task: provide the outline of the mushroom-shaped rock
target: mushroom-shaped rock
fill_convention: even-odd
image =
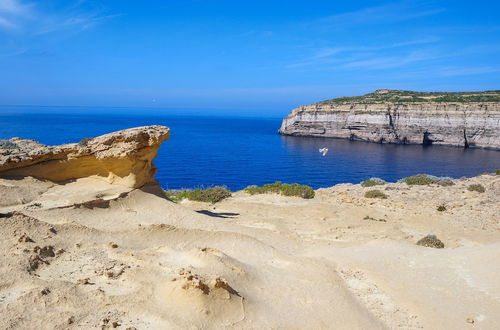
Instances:
[[[0,177],[30,176],[55,182],[63,182],[86,177],[98,177],[110,183],[136,188],[153,181],[156,170],[152,161],[156,156],[160,144],[169,138],[170,131],[167,127],[155,125],[133,128],[115,132],[93,138],[87,138],[77,143],[54,146],[43,145],[35,141],[18,138],[8,140],[8,149],[0,147]]]

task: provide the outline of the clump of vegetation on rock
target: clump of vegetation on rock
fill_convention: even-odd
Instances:
[[[416,175],[404,178],[398,181],[398,183],[405,183],[409,185],[422,185],[437,184],[441,186],[451,186],[455,184],[452,180],[453,180],[453,178],[447,177],[439,177],[431,175],[425,174],[419,174],[417,175]]]
[[[500,169],[496,169],[495,173],[496,175],[500,175]]]
[[[0,149],[6,150],[19,149],[19,146],[15,143],[11,141],[7,140],[0,140]]]
[[[441,206],[440,204],[437,208],[437,211],[441,212],[446,211],[446,207],[443,203]]]
[[[87,146],[88,144],[92,139],[90,138],[84,138],[79,141],[78,146],[83,148]]]
[[[441,186],[452,186],[456,184],[453,181],[449,180],[440,180],[442,181],[438,181],[437,184]]]
[[[500,91],[466,92],[420,92],[401,90],[386,90],[380,90],[360,96],[346,97],[341,97],[320,102],[317,104],[350,104],[354,103],[363,104],[378,104],[390,102],[393,103],[415,103],[438,102],[468,103],[471,102],[500,102]]]
[[[371,191],[367,191],[364,196],[367,198],[373,198],[386,199],[389,197],[381,191],[379,190],[369,190]]]
[[[309,199],[314,198],[315,194],[314,190],[310,186],[297,184],[286,184],[279,182],[274,183],[265,185],[260,187],[256,186],[249,186],[244,190],[252,195],[256,194],[275,193],[280,194],[286,196],[295,196],[300,197],[305,199]]]
[[[177,189],[175,190],[164,190],[163,192],[165,196],[169,200],[177,202],[182,200],[187,192],[189,192],[189,190],[183,189]]]
[[[468,186],[467,190],[470,191],[475,191],[480,193],[484,193],[485,191],[485,187],[480,184],[472,184]]]
[[[368,220],[382,222],[387,222],[387,220],[383,218],[378,219],[368,216],[366,216],[362,219],[364,220]]]
[[[444,243],[435,236],[435,235],[430,234],[419,240],[416,244],[420,246],[435,248],[444,248]]]
[[[420,174],[408,177],[399,180],[409,185],[427,185],[438,182],[439,181],[433,178],[433,177],[426,174]]]
[[[231,196],[231,191],[224,187],[213,187],[205,189],[185,190],[168,190],[164,191],[166,197],[173,201],[179,201],[183,199],[187,199],[193,201],[207,202],[213,204],[221,201]]]
[[[372,177],[374,178],[371,178],[362,182],[361,185],[363,187],[370,187],[378,185],[383,185],[387,182],[382,179],[376,177]]]

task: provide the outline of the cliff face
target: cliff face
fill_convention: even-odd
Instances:
[[[321,103],[295,108],[283,121],[279,133],[285,135],[330,137],[381,143],[414,144],[432,144],[495,149],[500,149],[500,103],[494,102],[477,102],[459,103],[435,102],[405,103],[401,102],[393,103],[384,102],[375,104],[353,103],[348,104],[328,103]]]
[[[169,128],[161,126],[147,126],[128,129],[108,134],[91,139],[84,139],[79,143],[67,144],[56,146],[46,146],[35,141],[16,138],[1,142],[0,147],[0,177],[27,176],[58,182],[87,177],[95,177],[100,178],[110,183],[136,188],[153,181],[156,170],[152,162],[156,155],[160,144],[169,138]]]

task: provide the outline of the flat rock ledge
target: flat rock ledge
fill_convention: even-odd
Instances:
[[[55,146],[46,146],[35,141],[19,138],[13,138],[0,144],[0,177],[24,177],[29,176],[44,180],[49,180],[55,182],[64,182],[86,177],[97,177],[113,184],[117,184],[133,188],[137,188],[154,181],[155,168],[153,162],[161,143],[167,140],[170,135],[170,129],[163,126],[155,125],[127,129],[92,138],[86,138],[77,143],[66,144]]]

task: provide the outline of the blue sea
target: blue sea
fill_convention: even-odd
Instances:
[[[0,139],[7,139],[16,136],[33,139],[45,144],[59,144],[79,141],[85,137],[91,137],[131,127],[157,124],[171,127],[171,138],[163,144],[155,161],[158,172],[156,176],[162,187],[170,189],[204,187],[223,185],[234,191],[250,185],[260,185],[277,181],[306,184],[316,188],[327,187],[340,183],[357,183],[371,177],[379,177],[388,181],[396,181],[400,178],[420,173],[453,177],[472,176],[500,168],[500,152],[496,151],[436,146],[419,146],[384,145],[335,139],[280,136],[277,132],[282,118],[267,118],[219,116],[203,116],[172,114],[145,109],[121,111],[94,110],[86,114],[85,108],[53,111],[49,108],[38,109],[33,107],[20,108],[1,107],[0,112]],[[330,151],[323,157],[317,150],[326,146]]]

